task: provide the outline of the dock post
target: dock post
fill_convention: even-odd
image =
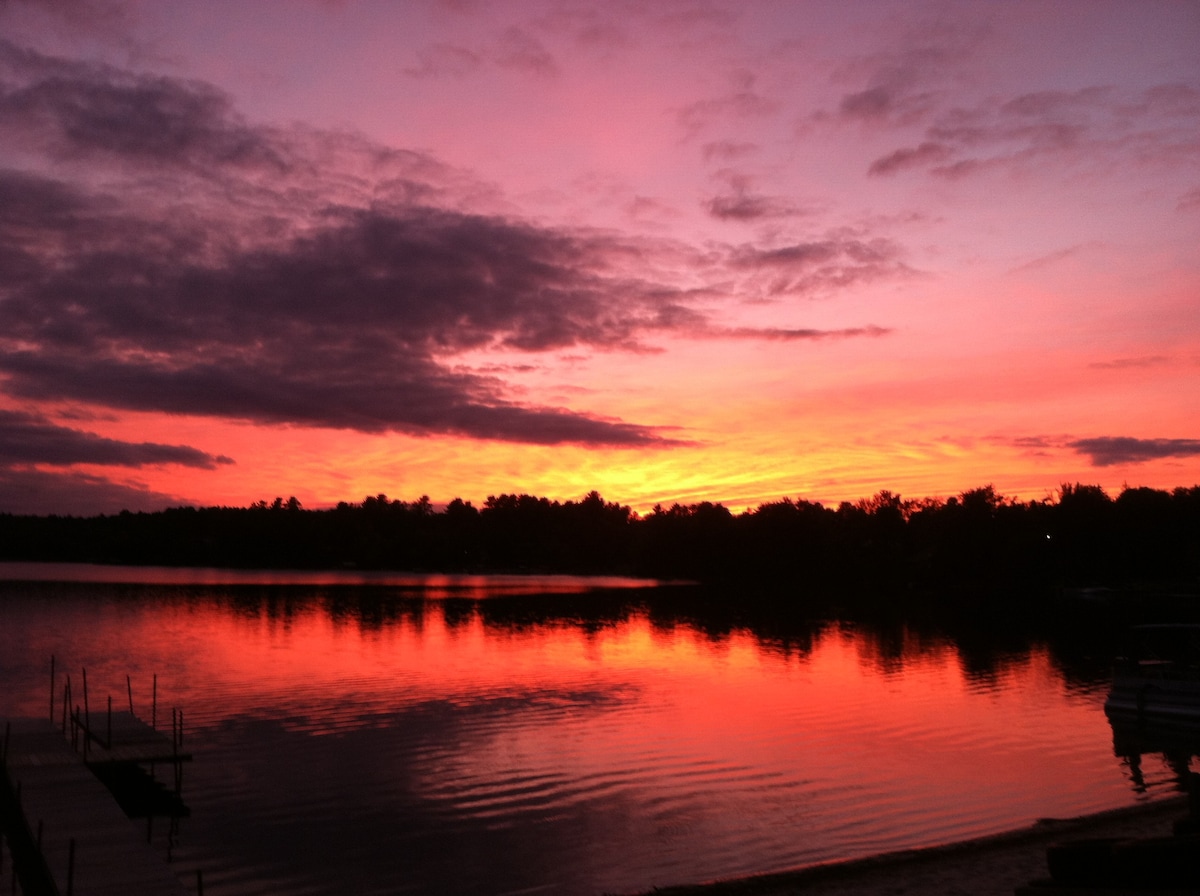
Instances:
[[[83,717],[84,729],[84,753],[87,754],[91,735],[90,716],[86,671],[85,667],[82,671],[83,689],[83,707],[84,713]]]
[[[50,680],[50,703],[49,718],[52,725],[55,717],[54,709],[55,699],[55,657],[52,653],[51,657]]]
[[[127,673],[127,688],[129,707],[130,715],[134,716],[134,710],[132,694],[131,681],[130,677]]]
[[[176,797],[181,793],[181,761],[179,757],[179,749],[182,742],[182,710],[172,709],[172,758]]]
[[[157,697],[157,673],[155,673],[153,677],[152,702],[152,713],[151,728],[156,730]]]
[[[64,692],[62,718],[62,733],[66,735],[66,729],[70,703],[72,702],[72,696],[70,682],[70,676],[68,673],[64,687]]]
[[[184,715],[181,707],[178,714],[179,715],[178,724],[178,745],[176,749],[176,757],[175,761],[176,767],[176,797],[181,796],[182,790],[183,769],[183,764],[179,754],[183,747],[184,727]]]

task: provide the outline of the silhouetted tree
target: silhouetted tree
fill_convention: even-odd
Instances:
[[[947,499],[906,500],[890,490],[834,509],[806,500],[785,498],[736,515],[718,503],[659,505],[643,517],[593,491],[579,500],[562,502],[520,493],[489,496],[481,510],[457,498],[439,512],[426,495],[408,503],[379,494],[324,510],[305,510],[296,498],[256,501],[248,507],[171,508],[157,513],[129,513],[85,518],[0,515],[0,559],[245,567],[358,567],[424,570],[611,572],[689,579],[771,583],[773,595],[862,586],[885,591],[952,591],[968,601],[1018,586],[1181,583],[1193,586],[1200,580],[1200,486],[1165,491],[1127,487],[1114,502],[1099,486],[1064,483],[1055,500],[1021,502],[999,495],[990,484]]]

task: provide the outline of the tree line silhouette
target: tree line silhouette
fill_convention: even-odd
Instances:
[[[426,496],[408,503],[382,494],[320,510],[304,509],[295,498],[256,502],[249,507],[178,507],[152,513],[123,513],[90,517],[0,515],[0,559],[255,568],[348,568],[456,572],[536,572],[631,575],[706,581],[749,580],[829,586],[897,586],[936,589],[1024,584],[1077,587],[1200,583],[1200,485],[1172,491],[1128,487],[1113,499],[1098,485],[1064,484],[1054,498],[1024,502],[999,495],[990,484],[947,499],[906,500],[889,491],[834,507],[788,497],[736,515],[720,503],[661,506],[642,516],[593,492],[580,500],[560,502],[525,494],[489,496],[481,508],[457,498],[438,511]]]

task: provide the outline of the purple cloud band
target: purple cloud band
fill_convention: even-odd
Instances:
[[[1092,464],[1096,466],[1111,466],[1121,464],[1133,464],[1174,457],[1192,457],[1200,455],[1200,440],[1186,439],[1142,439],[1130,437],[1097,437],[1070,441],[1068,446],[1090,458]]]
[[[189,447],[146,442],[138,443],[125,442],[54,424],[36,415],[21,412],[0,410],[0,468],[25,465],[66,466],[83,463],[110,466],[138,467],[164,465],[180,465],[211,470],[220,465],[233,464],[233,460],[223,455],[214,455]]]
[[[0,172],[0,388],[20,401],[84,401],[109,407],[382,432],[439,433],[540,444],[671,446],[682,442],[652,425],[604,418],[568,408],[529,406],[513,399],[501,379],[465,370],[453,362],[462,352],[488,350],[536,354],[585,347],[606,351],[644,349],[655,334],[672,333],[692,338],[752,338],[713,327],[691,293],[654,273],[656,257],[679,249],[625,241],[612,234],[535,225],[492,213],[464,211],[481,186],[425,155],[377,146],[345,135],[256,127],[242,120],[227,97],[209,85],[49,57],[0,40],[0,140],[53,166]],[[815,291],[898,270],[896,247],[841,238],[771,250],[731,248],[717,262],[721,280],[763,278],[766,293]],[[761,338],[818,338],[817,330],[763,330]],[[836,330],[838,336],[880,335],[882,327]],[[760,215],[771,210],[762,206],[732,211]]]

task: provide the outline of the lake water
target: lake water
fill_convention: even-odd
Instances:
[[[692,612],[685,593],[632,586],[646,583],[563,578],[408,577],[83,569],[0,564],[0,579],[75,578],[74,582],[0,582],[0,716],[48,714],[50,656],[55,656],[59,689],[70,672],[76,697],[86,667],[94,714],[106,695],[127,707],[127,674],[137,712],[147,718],[156,674],[160,727],[174,706],[185,712],[185,748],[196,757],[185,769],[184,796],[192,815],[182,820],[171,855],[181,879],[193,882],[198,867],[211,894],[610,893],[773,871],[996,832],[1034,821],[1124,805],[1171,791],[1178,773],[1162,757],[1144,756],[1139,768],[1116,756],[1102,705],[1108,685],[1100,664],[1078,668],[1045,642],[983,648],[909,625],[872,626],[829,617],[765,631]]]

